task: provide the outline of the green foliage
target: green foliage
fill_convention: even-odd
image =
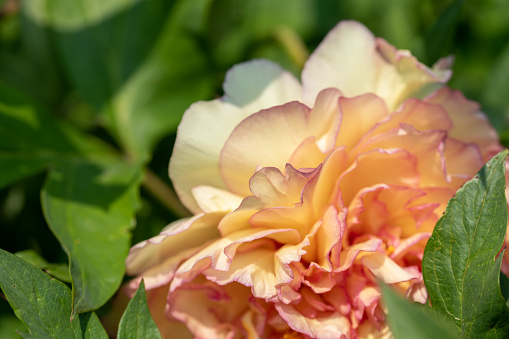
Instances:
[[[15,253],[15,255],[21,258],[34,266],[39,269],[43,270],[48,274],[61,281],[67,283],[71,283],[71,277],[70,277],[68,265],[64,264],[60,264],[50,263],[45,260],[40,254],[33,250],[29,249]]]
[[[138,289],[129,303],[120,321],[117,338],[122,339],[151,338],[155,339],[162,338],[157,327],[151,316],[147,303],[144,282],[142,279]]]
[[[101,306],[113,295],[120,285],[125,271],[124,261],[130,244],[129,231],[133,222],[134,212],[138,206],[137,193],[140,176],[138,167],[116,162],[98,161],[94,163],[73,162],[56,165],[50,172],[41,194],[43,210],[50,227],[69,256],[71,274],[73,285],[73,315],[96,309]],[[98,248],[101,252],[100,256],[96,254]]]
[[[388,320],[392,333],[396,339],[402,339],[407,338],[411,332],[411,337],[417,339],[444,338],[460,338],[459,334],[452,325],[436,317],[431,310],[420,304],[416,303],[412,303],[404,299],[385,285],[382,285],[383,297],[384,302],[388,309]]]
[[[474,338],[483,337],[494,337],[499,338],[509,336],[509,311],[500,290],[499,279],[502,256],[500,254],[507,226],[507,205],[505,195],[505,163],[508,152],[504,150],[488,162],[475,177],[464,185],[450,201],[443,217],[437,222],[434,232],[427,244],[422,264],[424,279],[433,309],[450,318],[461,332],[462,337]]]
[[[130,155],[140,159],[147,159],[155,143],[163,136],[175,129],[183,112],[190,103],[211,95],[211,84],[206,74],[206,60],[193,36],[195,27],[189,27],[191,22],[197,23],[202,22],[208,0],[171,2],[160,0],[144,1],[118,0],[105,2],[101,0],[80,0],[70,3],[66,0],[45,0],[25,3],[28,12],[42,24],[50,28],[56,39],[57,50],[69,72],[70,80],[88,101],[102,114],[110,130]]]
[[[95,141],[83,135],[77,131],[56,121],[44,108],[25,95],[6,86],[0,85],[0,160],[2,164],[0,171],[0,187],[4,186],[40,171],[50,164],[65,161],[72,161],[81,156],[87,156],[91,154],[100,155],[104,152],[97,146]]]
[[[22,333],[23,338],[108,338],[97,317],[94,313],[88,313],[77,316],[71,322],[71,292],[64,284],[42,272],[38,269],[19,258],[0,249],[0,285],[15,313],[29,329],[29,333]]]

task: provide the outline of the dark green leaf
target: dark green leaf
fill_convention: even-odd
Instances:
[[[509,96],[505,95],[509,92],[509,43],[504,46],[504,47],[500,53],[491,65],[489,69],[488,75],[484,82],[482,97],[483,106],[489,107],[490,119],[493,121],[500,122],[499,126],[507,128],[508,125],[506,117],[507,113],[507,107],[509,107]],[[507,129],[503,133],[506,134],[505,138],[507,141]]]
[[[154,339],[161,338],[159,331],[151,315],[147,304],[144,281],[142,280],[138,289],[129,303],[120,321],[117,338],[122,339],[152,338]]]
[[[0,338],[5,339],[20,339],[20,335],[16,332],[21,331],[27,331],[26,326],[24,326],[22,322],[17,318],[13,315],[0,315]]]
[[[393,335],[397,339],[403,339],[408,338],[410,333],[413,339],[448,338],[459,338],[459,332],[451,325],[444,321],[440,321],[432,312],[423,305],[409,302],[398,295],[394,292],[386,285],[382,285],[383,297],[384,302],[388,309],[388,322]]]
[[[208,98],[212,94],[206,56],[200,50],[200,46],[194,34],[204,20],[204,12],[211,0],[188,1],[144,0],[79,0],[71,2],[67,0],[40,0],[31,5],[39,9],[40,20],[50,26],[55,34],[60,53],[67,68],[72,82],[83,95],[109,118],[109,127],[120,143],[132,156],[144,160],[148,158],[151,149],[162,136],[175,130],[185,109],[194,101]]]
[[[456,0],[451,4],[450,4],[444,12],[440,16],[434,25],[427,34],[425,38],[425,42],[427,58],[426,63],[432,63],[438,60],[439,58],[451,53],[451,51],[446,51],[445,48],[447,44],[453,38],[453,34],[456,27],[456,22],[463,4],[466,0]]]
[[[51,163],[89,154],[104,154],[100,146],[92,139],[86,138],[72,129],[58,122],[41,106],[23,94],[8,87],[0,84],[0,164],[0,187],[27,176],[32,175],[42,170]]]
[[[71,291],[62,283],[52,278],[20,258],[0,249],[0,285],[15,313],[29,329],[30,334],[22,334],[26,338],[108,338],[97,317],[93,312],[77,316],[71,322]]]
[[[49,174],[42,192],[43,211],[50,227],[69,256],[71,274],[73,285],[73,315],[95,309],[101,306],[113,295],[120,285],[125,271],[124,263],[130,243],[130,230],[133,225],[134,214],[138,204],[138,189],[140,181],[140,171],[138,166],[129,166],[120,162],[104,162],[95,163],[75,162],[62,163],[54,167]]]
[[[215,0],[212,6],[209,18],[208,41],[211,46],[211,53],[215,63],[227,68],[234,64],[256,56],[269,56],[273,59],[273,55],[263,53],[264,44],[268,42],[276,42],[278,34],[283,30],[290,30],[300,37],[304,38],[311,33],[313,26],[321,24],[318,13],[320,4],[316,2],[305,0],[283,0],[277,1],[265,0],[253,1]],[[292,65],[289,58],[276,57],[277,60],[294,69],[298,75],[301,65]],[[283,46],[279,45],[279,51],[284,51]]]
[[[499,280],[502,254],[500,254],[507,226],[507,207],[505,195],[505,162],[508,151],[503,151],[488,162],[473,179],[466,183],[449,202],[444,215],[436,224],[433,234],[427,244],[422,264],[424,279],[433,309],[451,318],[464,337],[509,337],[509,311],[500,290]]]
[[[70,283],[72,282],[69,271],[69,268],[67,264],[48,263],[48,264],[44,269],[45,272],[53,277],[58,279],[63,282]]]
[[[509,279],[505,274],[501,272],[500,275],[500,284],[501,292],[506,302],[506,304],[509,308]]]
[[[68,265],[64,264],[56,264],[47,262],[40,254],[33,250],[23,250],[25,251],[16,252],[15,255],[21,258],[36,267],[43,270],[48,274],[64,282],[69,283],[71,282]]]
[[[27,250],[21,251],[14,253],[14,254],[37,268],[42,269],[44,269],[49,264],[40,254],[33,250]]]
[[[20,31],[16,41],[12,49],[0,48],[0,79],[7,84],[16,88],[20,89],[39,101],[50,107],[54,107],[60,105],[58,101],[62,99],[63,85],[63,81],[61,73],[49,30],[44,27],[35,17],[37,13],[33,12],[38,1],[18,1],[19,11],[12,4],[12,0],[10,8],[14,8],[14,13],[10,15],[15,17]],[[6,17],[2,17],[3,22]]]

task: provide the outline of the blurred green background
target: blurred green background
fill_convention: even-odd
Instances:
[[[196,100],[209,100],[222,95],[222,83],[226,71],[236,63],[255,58],[266,58],[276,61],[299,77],[304,59],[339,20],[352,19],[362,22],[377,36],[382,37],[400,49],[408,49],[430,67],[439,57],[455,55],[454,74],[449,86],[461,90],[469,98],[480,102],[505,143],[509,144],[509,0],[465,0],[461,1],[409,0],[394,1],[358,0],[124,0],[0,0],[0,91],[22,95],[26,101],[43,107],[60,123],[98,141],[105,148],[109,148],[128,162],[141,163],[170,187],[167,168],[179,120],[187,107]],[[46,175],[42,168],[14,180],[0,181],[3,185],[0,191],[0,247],[12,253],[32,248],[49,262],[66,265],[67,257],[43,217],[39,195]],[[133,244],[151,236],[178,216],[144,185],[141,190],[141,204],[137,213]],[[5,299],[0,299],[0,338],[17,337],[12,328],[21,328]],[[9,138],[0,125],[0,137]]]

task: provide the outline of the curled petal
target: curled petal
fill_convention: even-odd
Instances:
[[[188,219],[182,219],[172,223],[163,229],[160,234],[150,239],[137,244],[132,247],[126,260],[127,274],[132,275],[137,275],[157,265],[162,261],[190,248],[193,248],[204,244],[209,241],[218,237],[219,233],[217,229],[217,224],[224,214],[222,213],[212,213],[208,214],[200,214]]]
[[[312,318],[306,317],[293,306],[284,304],[277,304],[275,307],[280,315],[288,324],[293,330],[307,335],[313,338],[337,338],[346,339],[346,334],[349,333],[350,327],[350,323],[348,319],[336,313],[331,312]]]
[[[318,94],[314,109],[310,109],[304,104],[297,102],[292,102],[255,113],[238,124],[226,142],[221,152],[220,169],[224,181],[232,192],[245,196],[249,195],[249,188],[247,184],[257,169],[264,167],[275,167],[282,170],[298,148],[307,138],[312,137],[318,149],[324,154],[333,148],[337,134],[341,117],[339,103],[340,92],[334,89],[327,89]],[[299,167],[310,167],[303,163]]]
[[[189,283],[182,286],[178,289],[170,294],[168,302],[169,306],[167,310],[168,315],[185,323],[196,338],[232,338],[241,334],[234,321],[240,319],[248,309],[248,302],[249,290],[241,285],[237,284],[231,284],[227,286],[221,286],[208,282],[199,281],[199,283]],[[171,334],[171,338],[176,337]]]
[[[387,284],[391,284],[406,281],[413,279],[419,278],[419,276],[414,274],[409,273],[403,269],[388,257],[380,253],[371,253],[362,257],[361,261],[376,277],[380,279]]]
[[[347,170],[344,173],[339,184],[345,204],[348,206],[357,192],[361,190],[362,188],[381,184],[417,187],[419,180],[418,166],[415,156],[408,151],[401,149],[391,149],[387,150],[378,149],[358,155],[355,163]],[[376,168],[376,172],[372,170]]]
[[[374,94],[368,93],[351,98],[341,97],[340,102],[341,108],[343,113],[340,132],[337,137],[336,146],[345,146],[346,150],[351,150],[362,138],[369,131],[381,121],[388,117],[389,113],[383,100]]]
[[[155,322],[163,338],[172,338],[176,337],[184,339],[190,339],[194,337],[186,326],[172,317],[169,318],[165,316],[166,301],[168,292],[168,284],[155,289],[147,290],[146,292],[147,302],[151,315]]]
[[[201,210],[205,213],[220,212],[230,212],[238,208],[242,200],[240,196],[234,194],[228,191],[209,186],[197,186],[192,189],[192,193]]]
[[[340,262],[333,262],[335,267],[335,272],[339,272],[344,271],[351,267],[354,261],[360,252],[376,252],[383,242],[379,239],[372,239],[367,241],[350,246],[348,249],[342,251],[340,255],[333,255],[332,258],[338,258],[339,256]]]
[[[294,169],[290,164],[286,164],[285,169],[286,173],[284,176],[277,168],[269,167],[263,168],[256,172],[250,180],[250,189],[254,195],[249,197],[245,198],[241,205],[240,209],[253,209],[260,210],[271,207],[291,207],[301,202],[302,191],[312,175],[313,174],[300,172]]]
[[[173,280],[171,287],[172,291],[195,275],[202,272],[206,268],[210,267],[215,270],[228,271],[231,263],[236,253],[238,247],[245,243],[248,243],[258,239],[266,238],[276,240],[282,243],[295,242],[300,238],[299,234],[293,229],[248,229],[236,232],[220,238],[207,246],[183,263],[180,266],[176,272],[176,276]],[[186,274],[191,272],[193,274]]]
[[[220,169],[223,180],[231,191],[243,196],[250,196],[249,185],[249,180],[259,167],[275,167],[282,170],[292,154],[302,140],[310,136],[307,124],[309,115],[309,108],[297,102],[292,102],[284,105],[261,111],[243,120],[231,133],[221,152]],[[274,130],[279,131],[274,134]]]
[[[477,144],[481,151],[483,159],[483,163],[501,150],[497,133],[490,123],[487,117],[480,110],[480,105],[465,98],[461,92],[445,87],[426,97],[425,101],[440,105],[446,110],[453,123],[453,127],[449,134],[453,138],[468,143],[473,143]]]
[[[391,259],[396,259],[404,255],[405,252],[412,246],[424,240],[427,240],[431,235],[431,233],[427,232],[420,232],[422,233],[417,233],[406,239],[400,243],[398,247],[396,247],[394,251],[391,255]]]
[[[272,246],[262,246],[248,251],[239,249],[232,261],[227,271],[223,271],[208,269],[202,273],[210,280],[222,285],[235,281],[252,288],[252,292],[255,297],[264,299],[268,301],[277,298],[278,290],[281,285],[287,285],[291,283],[294,277],[290,264],[294,262],[299,262],[301,258],[306,252],[303,248],[310,243],[306,238],[302,243],[292,246],[286,245],[277,250]]]

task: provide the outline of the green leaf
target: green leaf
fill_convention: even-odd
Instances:
[[[50,263],[45,260],[40,254],[33,250],[29,249],[30,250],[19,251],[14,254],[36,267],[43,270],[48,274],[62,281],[67,283],[71,283],[71,279],[69,273],[69,269],[67,264],[60,264]]]
[[[35,9],[31,11],[38,14],[37,20],[51,27],[54,32],[59,51],[71,81],[81,94],[108,118],[110,130],[126,151],[135,158],[145,160],[149,157],[150,150],[161,137],[175,130],[185,109],[192,103],[200,99],[208,99],[212,94],[211,78],[206,55],[201,52],[199,40],[195,36],[205,19],[205,12],[211,0],[188,1],[144,0],[78,0],[70,2],[66,0],[42,0],[30,3]]]
[[[29,250],[20,251],[15,253],[14,254],[37,268],[42,269],[44,269],[49,264],[40,254],[33,250],[29,249]]]
[[[119,287],[125,272],[125,262],[130,243],[130,230],[133,225],[135,211],[138,206],[138,190],[141,177],[139,167],[127,165],[120,162],[105,161],[96,163],[72,162],[58,164],[50,171],[42,192],[42,206],[47,222],[69,257],[73,289],[73,315],[96,309],[103,305],[115,292]]]
[[[48,29],[31,19],[35,15],[29,11],[34,6],[32,1],[18,1],[19,10],[16,10],[14,15],[20,30],[19,35],[16,40],[13,48],[0,48],[0,79],[7,84],[16,88],[20,89],[39,101],[51,107],[58,107],[62,98],[62,93],[64,89],[64,84],[59,67],[59,61]]]
[[[489,161],[474,178],[465,184],[450,201],[442,218],[437,222],[433,234],[427,243],[422,264],[424,279],[431,303],[434,309],[450,318],[461,332],[462,337],[509,337],[509,311],[500,290],[499,280],[502,254],[499,255],[503,243],[507,225],[507,207],[505,195],[505,162],[508,152],[503,151]]]
[[[490,120],[498,123],[498,126],[505,128],[505,139],[507,142],[507,131],[508,123],[506,118],[507,114],[507,107],[509,107],[509,98],[506,94],[509,90],[509,77],[507,76],[509,73],[509,43],[507,43],[496,58],[490,65],[488,75],[484,81],[482,96],[482,100],[483,106],[489,107],[488,113],[490,113]],[[500,137],[504,140],[504,135]]]
[[[18,257],[0,249],[0,285],[16,315],[29,328],[30,334],[21,334],[26,338],[108,338],[95,313],[89,313],[77,316],[71,322],[71,291],[61,282],[52,278],[38,269]]]
[[[25,95],[4,85],[0,84],[0,164],[0,188],[5,186],[15,181],[34,174],[43,170],[51,163],[69,159],[75,159],[89,154],[104,155],[105,151],[92,139],[86,138],[73,129],[58,122],[41,106]]]
[[[137,291],[129,303],[120,321],[117,338],[122,339],[151,338],[156,339],[161,337],[158,329],[150,313],[147,303],[144,281],[142,279]]]
[[[260,57],[264,44],[271,41],[275,43],[277,39],[277,34],[284,30],[291,30],[295,35],[306,39],[314,29],[322,23],[319,14],[319,6],[323,6],[321,2],[317,2],[305,0],[283,0],[275,1],[267,0],[251,1],[217,0],[212,4],[207,33],[207,40],[210,45],[210,51],[215,63],[225,68],[229,68],[233,64],[243,61],[247,58]],[[301,65],[298,68],[287,58],[276,58],[294,70],[298,75]],[[285,50],[281,46],[277,46],[280,52]]]
[[[427,63],[433,63],[441,57],[443,57],[451,52],[450,50],[446,50],[447,43],[452,40],[454,31],[456,27],[456,22],[463,4],[466,0],[456,0],[450,4],[444,12],[440,16],[434,25],[426,35],[425,40],[427,59]]]
[[[387,286],[382,284],[383,297],[384,303],[388,309],[388,322],[395,339],[403,339],[408,338],[410,333],[413,339],[446,338],[459,338],[459,332],[451,325],[444,321],[440,321],[432,312],[423,305],[409,302],[398,295]]]
[[[13,315],[0,315],[0,338],[5,339],[19,339],[20,335],[16,332],[21,331],[26,331],[27,329],[20,320]]]
[[[506,304],[509,308],[509,278],[502,272],[500,272],[500,284],[501,292],[506,302]]]

